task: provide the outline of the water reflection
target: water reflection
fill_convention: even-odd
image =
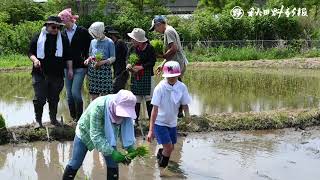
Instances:
[[[299,108],[318,107],[320,102],[319,100],[320,88],[320,72],[315,70],[282,70],[248,69],[221,69],[213,68],[211,69],[189,69],[184,79],[189,89],[192,99],[190,106],[191,114],[201,115],[206,113],[209,114],[223,112],[242,112],[253,111],[257,112],[282,108]],[[22,73],[0,73],[0,111],[4,116],[9,127],[28,123],[32,123],[34,118],[32,102],[33,91],[31,84],[31,75],[26,72]],[[65,91],[61,92],[61,99],[58,111],[58,117],[64,116],[65,119],[70,120],[66,102]],[[83,91],[85,103],[86,107],[89,102],[89,98],[86,85]],[[47,105],[43,114],[43,121],[49,121]],[[158,77],[157,81],[161,80]]]
[[[63,170],[71,156],[72,150],[72,142],[66,142],[62,143],[56,142],[49,143],[43,142],[35,142],[37,143],[25,144],[21,144],[16,146],[12,145],[0,146],[0,176],[3,179],[19,180],[28,179],[36,180],[37,179],[41,180],[46,179],[52,180],[61,179],[63,172]],[[154,155],[150,155],[150,158],[144,159],[138,159],[134,161],[128,166],[120,166],[120,179],[139,179],[146,177],[153,179],[160,179]],[[76,179],[106,179],[106,170],[104,160],[102,155],[96,151],[88,152],[81,168],[78,172]],[[177,147],[177,152],[173,154],[172,160],[179,162],[180,158],[180,153],[181,147]],[[150,149],[152,153],[156,150],[156,146],[151,146]],[[143,143],[140,139],[138,143]]]
[[[320,175],[319,167],[320,165],[320,127],[306,132],[287,130],[244,132],[218,132],[207,134],[192,134],[185,138],[179,138],[174,151],[171,157],[170,168],[175,175],[169,179],[198,179],[202,180],[213,179],[223,179],[227,180],[232,179],[244,180],[251,179],[282,179],[299,180],[304,179],[313,180],[317,180]],[[53,180],[62,178],[63,169],[71,156],[72,148],[72,142],[53,142],[49,143],[45,142],[37,142],[29,144],[11,145],[0,146],[0,179],[21,180],[27,179],[38,180],[46,179]],[[159,176],[159,170],[156,164],[156,160],[153,154],[150,158],[134,160],[129,166],[120,166],[120,179],[129,179],[133,180],[150,179],[161,179]],[[106,175],[106,169],[101,154],[95,151],[88,153],[85,159],[82,167],[79,171],[76,179],[105,179]],[[156,149],[156,144],[150,144],[151,152],[155,153]],[[137,143],[144,143],[140,138]]]

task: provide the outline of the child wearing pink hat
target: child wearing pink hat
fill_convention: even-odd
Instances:
[[[178,62],[174,61],[169,61],[164,64],[163,69],[163,75],[164,79],[156,86],[154,91],[151,103],[153,106],[150,122],[149,131],[147,138],[148,142],[151,142],[154,137],[155,136],[159,145],[160,143],[164,148],[159,149],[157,154],[158,164],[160,168],[160,175],[164,175],[167,166],[172,152],[177,141],[177,117],[179,110],[181,104],[188,120],[190,119],[189,110],[188,104],[190,103],[191,99],[189,95],[188,90],[185,84],[178,80],[178,78],[181,74],[180,66]]]

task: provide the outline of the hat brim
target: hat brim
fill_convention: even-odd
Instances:
[[[116,106],[116,115],[120,117],[128,117],[134,119],[136,119],[137,118],[135,110],[135,107],[134,106],[130,107],[124,107],[120,105]]]
[[[173,74],[164,74],[161,76],[166,78],[167,77],[178,77],[182,74],[180,73],[175,73]]]
[[[155,30],[155,25],[154,25],[150,27],[149,30],[151,32]]]
[[[47,21],[43,24],[46,26],[48,24],[54,24],[62,26],[66,25],[64,23],[60,23],[55,21]]]
[[[148,41],[148,40],[145,36],[143,40],[138,40],[134,37],[132,33],[127,33],[128,36],[138,42],[144,42]]]

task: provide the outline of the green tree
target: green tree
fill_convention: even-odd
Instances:
[[[45,18],[46,8],[44,4],[36,3],[35,3],[31,0],[2,0],[0,3],[0,12],[4,12],[8,14],[10,16],[9,17],[6,22],[13,25],[26,21],[33,21],[44,20]]]

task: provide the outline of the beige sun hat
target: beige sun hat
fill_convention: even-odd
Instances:
[[[139,28],[134,28],[132,32],[131,33],[127,33],[128,36],[133,39],[137,41],[138,42],[145,42],[149,40],[145,37],[145,31],[143,29]]]

